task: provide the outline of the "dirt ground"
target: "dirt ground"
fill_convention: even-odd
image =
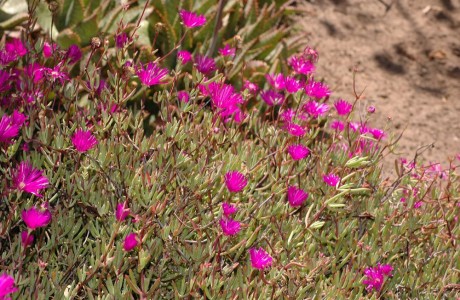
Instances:
[[[397,155],[390,156],[385,160],[392,161],[398,157],[413,158],[415,153],[420,147],[434,143],[434,147],[429,147],[421,156],[428,162],[441,162],[444,169],[448,164],[448,160],[460,152],[460,0],[312,0],[301,2],[306,15],[297,22],[306,36],[308,43],[319,52],[320,58],[317,71],[317,78],[324,78],[334,92],[332,98],[341,97],[350,101],[354,100],[352,70],[357,68],[356,87],[359,92],[365,88],[363,99],[360,106],[361,115],[365,117],[367,105],[374,105],[377,110],[374,124],[396,134],[405,131],[397,150]]]

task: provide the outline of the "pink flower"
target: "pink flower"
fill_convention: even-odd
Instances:
[[[226,118],[233,115],[237,115],[240,110],[238,104],[243,103],[243,99],[241,95],[235,92],[233,86],[226,84],[220,84],[215,82],[211,82],[208,86],[207,92],[211,99],[212,104],[214,109],[215,108],[218,110],[219,114],[222,118]]]
[[[319,103],[315,101],[311,100],[305,104],[303,108],[306,113],[307,113],[314,118],[316,118],[320,116],[322,116],[329,110],[329,106],[327,104],[323,103]]]
[[[0,92],[4,92],[9,90],[11,88],[10,83],[10,79],[12,78],[8,72],[1,70],[0,71]]]
[[[288,93],[296,93],[302,86],[300,82],[301,81],[299,81],[293,77],[287,76],[284,80],[285,84],[285,88]]]
[[[272,90],[268,90],[267,91],[263,91],[260,95],[264,102],[266,102],[269,106],[280,105],[284,102],[284,97],[283,95]]]
[[[306,130],[301,126],[295,123],[291,122],[287,122],[287,123],[284,127],[284,129],[288,131],[291,135],[299,137],[302,136],[306,133]]]
[[[139,78],[144,85],[150,86],[165,83],[160,81],[169,73],[168,69],[159,67],[156,63],[149,62],[151,63],[149,63],[143,67],[141,66],[137,72],[137,74]]]
[[[345,126],[344,123],[338,120],[334,120],[331,124],[331,128],[336,130],[340,132],[343,131]]]
[[[311,97],[319,99],[326,97],[328,97],[331,93],[331,92],[328,87],[323,83],[312,80],[306,84],[305,89],[306,94]]]
[[[182,20],[184,25],[188,28],[200,27],[202,26],[206,23],[206,19],[204,15],[198,15],[192,12],[191,12],[184,10],[180,10],[179,14]]]
[[[82,153],[87,151],[91,149],[98,144],[98,142],[96,138],[92,135],[91,131],[85,131],[81,129],[78,129],[74,134],[71,139],[72,142],[74,146],[77,150],[78,151]]]
[[[18,56],[21,57],[27,54],[28,52],[27,48],[24,45],[20,39],[17,39],[15,38],[5,44],[5,48],[6,52],[10,53],[11,55],[15,57],[15,60]]]
[[[307,193],[301,189],[294,186],[290,186],[288,189],[287,196],[289,203],[292,207],[296,207],[301,206],[308,197],[309,196],[308,193]]]
[[[182,51],[178,51],[177,55],[178,59],[183,63],[181,64],[186,64],[187,62],[191,60],[192,56],[191,56],[190,52],[189,52],[185,50],[180,50]]]
[[[375,113],[376,109],[374,106],[369,106],[367,109],[368,113]]]
[[[42,175],[43,171],[33,168],[32,164],[28,162],[21,162],[17,169],[15,171],[13,177],[13,184],[16,189],[21,191],[25,191],[39,197],[43,197],[37,192],[47,187],[49,183],[48,179]]]
[[[217,68],[214,59],[206,56],[200,55],[196,55],[195,57],[196,69],[201,73],[206,75],[216,70]]]
[[[68,49],[66,53],[66,58],[68,58],[70,63],[73,64],[77,62],[81,59],[82,55],[80,48],[77,45],[73,44]]]
[[[294,161],[295,160],[300,160],[304,158],[310,154],[310,152],[308,148],[301,144],[293,144],[295,145],[290,145],[288,148],[288,152]]]
[[[18,289],[15,285],[14,278],[6,274],[1,274],[0,277],[0,300],[4,300],[11,299],[6,297],[9,294],[16,292]]]
[[[289,108],[280,112],[279,116],[282,121],[287,122],[292,122],[292,121],[296,114],[294,110],[290,108]]]
[[[325,175],[323,177],[324,182],[328,185],[331,186],[336,187],[337,185],[340,181],[341,180],[340,177],[332,173]]]
[[[57,45],[53,43],[51,44],[47,42],[44,42],[43,51],[43,56],[46,58],[48,58],[52,56],[54,51],[57,49]]]
[[[241,223],[230,218],[221,218],[219,222],[224,235],[228,236],[232,236],[237,234],[241,229]]]
[[[225,178],[225,182],[227,187],[230,192],[240,192],[247,184],[247,180],[243,174],[237,171],[231,171],[226,173]]]
[[[4,114],[0,120],[0,143],[10,143],[12,139],[18,135],[19,133],[20,125],[14,123],[12,117],[5,115]]]
[[[265,76],[270,85],[274,88],[278,90],[281,90],[285,88],[285,79],[283,74],[278,74],[270,75],[268,74]]]
[[[182,102],[187,103],[189,102],[190,97],[188,92],[184,90],[185,91],[178,91],[177,94],[178,99]]]
[[[224,202],[223,204],[222,202],[222,207],[224,216],[228,216],[236,213],[238,209],[234,206],[226,202]]]
[[[44,75],[48,77],[48,79],[52,82],[56,82],[54,81],[58,80],[62,86],[65,82],[69,80],[69,77],[67,73],[62,70],[62,64],[59,64],[52,68],[43,68]]]
[[[351,112],[353,105],[346,101],[342,99],[340,99],[336,101],[334,105],[339,115],[347,115]]]
[[[223,56],[235,56],[236,50],[236,48],[231,48],[229,44],[226,44],[223,48],[219,49],[219,53]]]
[[[124,250],[128,252],[132,250],[139,244],[138,237],[136,233],[130,233],[125,237],[123,245]]]
[[[23,247],[26,248],[32,244],[34,240],[34,236],[26,230],[25,230],[21,232],[21,242]]]
[[[128,215],[129,217],[130,211],[130,210],[126,202],[122,202],[124,203],[118,203],[117,205],[115,214],[116,218],[117,221],[121,222],[125,220]]]
[[[260,269],[262,270],[272,265],[272,257],[262,248],[257,249],[253,248],[252,247],[249,251],[250,256],[251,264],[253,268]]]
[[[45,75],[46,69],[41,66],[41,65],[37,63],[33,63],[24,67],[24,73],[27,77],[32,78],[34,83],[38,83],[43,79]]]
[[[123,32],[121,33],[116,35],[115,38],[115,44],[117,48],[123,48],[127,43],[128,45],[129,39],[127,33]]]
[[[315,67],[313,63],[309,60],[302,57],[294,56],[289,60],[289,64],[293,69],[296,73],[301,74],[307,75],[312,73],[315,71]]]
[[[422,201],[418,201],[414,203],[413,208],[415,208],[416,209],[421,207],[423,203]]]
[[[247,80],[245,80],[243,86],[244,89],[247,90],[253,95],[257,94],[259,88],[256,84],[251,82]]]
[[[380,129],[376,128],[373,128],[368,131],[373,135],[374,138],[378,140],[382,139],[385,135],[384,131]]]
[[[367,279],[363,281],[363,284],[367,285],[366,289],[370,292],[373,290],[380,291],[383,285],[384,281],[384,276],[391,276],[391,273],[393,269],[394,268],[389,265],[385,265],[381,266],[380,264],[377,264],[377,266],[372,268],[369,268],[365,269],[364,273]]]
[[[28,228],[33,229],[46,226],[51,222],[52,216],[49,210],[47,208],[45,211],[41,211],[33,207],[28,210],[24,210],[21,215],[23,220],[26,224]]]

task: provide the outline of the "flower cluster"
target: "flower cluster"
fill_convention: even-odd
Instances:
[[[380,291],[384,283],[385,276],[386,277],[392,276],[393,267],[389,265],[382,265],[378,264],[374,267],[372,267],[365,269],[364,273],[366,277],[366,279],[362,283],[366,285],[366,289],[370,292],[373,290],[378,291]]]

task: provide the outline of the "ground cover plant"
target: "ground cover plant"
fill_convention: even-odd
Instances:
[[[379,109],[365,104],[352,85],[353,99],[337,99],[315,68],[321,55],[309,47],[298,48],[279,19],[293,9],[287,1],[154,1],[143,2],[119,8],[111,2],[65,2],[59,3],[29,3],[29,13],[18,33],[16,22],[4,32],[0,54],[0,148],[1,195],[0,204],[0,299],[139,299],[202,298],[216,299],[398,298],[450,299],[459,294],[459,197],[458,160],[453,159],[445,170],[440,164],[419,162],[418,155],[396,161],[394,181],[381,176],[381,159],[396,147],[397,137],[372,125],[372,117]],[[105,30],[104,35],[93,34],[85,38],[80,26]]]

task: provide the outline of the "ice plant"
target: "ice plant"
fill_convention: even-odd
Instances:
[[[245,80],[243,86],[244,89],[247,90],[253,95],[257,94],[259,87],[254,83],[247,80]]]
[[[351,112],[353,105],[350,103],[342,99],[340,99],[336,101],[334,105],[339,115],[347,115]]]
[[[48,58],[52,56],[54,51],[57,49],[57,45],[53,43],[51,44],[47,42],[44,42],[43,49],[43,56],[46,58]]]
[[[233,205],[230,204],[226,202],[222,203],[223,214],[224,216],[228,216],[236,213],[238,209]]]
[[[189,102],[190,96],[188,92],[184,90],[185,91],[178,91],[177,94],[178,99],[182,102],[187,103]]]
[[[76,45],[74,44],[70,46],[69,47],[66,53],[66,57],[68,58],[70,63],[73,64],[77,62],[81,59],[82,55],[80,48]]]
[[[254,268],[263,270],[264,269],[271,266],[272,262],[272,258],[264,249],[260,247],[258,250],[255,248],[251,248],[249,251],[251,263],[252,267]]]
[[[184,25],[188,28],[200,27],[204,25],[206,23],[206,19],[204,15],[198,15],[192,12],[184,10],[180,10],[179,13],[180,16]]]
[[[288,186],[287,196],[289,203],[292,207],[297,207],[302,205],[308,197],[308,193],[307,193],[303,190],[294,186],[290,186],[289,188]]]
[[[22,161],[19,165],[14,172],[13,177],[13,185],[15,189],[26,192],[31,193],[39,197],[43,197],[37,192],[47,187],[49,183],[48,179],[43,175],[43,171],[36,169],[34,169],[31,163]]]
[[[300,90],[302,86],[299,80],[298,80],[293,77],[287,76],[284,80],[285,84],[285,88],[288,93],[295,93],[299,90]]]
[[[5,297],[12,293],[16,292],[18,289],[15,285],[14,279],[13,277],[6,274],[1,274],[0,277],[0,300],[6,300],[11,298],[9,298]]]
[[[189,52],[185,50],[180,50],[182,51],[178,51],[177,56],[178,59],[180,60],[182,64],[186,64],[187,62],[191,60],[192,56],[191,56],[190,52]]]
[[[232,236],[237,234],[241,229],[241,225],[239,221],[234,220],[230,218],[221,218],[219,222],[219,223],[224,234],[224,235],[228,236]]]
[[[219,49],[219,53],[223,56],[234,56],[236,52],[236,48],[231,48],[229,44],[226,44],[223,48]]]
[[[288,131],[291,135],[298,137],[302,136],[306,133],[306,129],[302,127],[302,126],[292,122],[287,122],[287,123],[284,127],[284,129]]]
[[[329,106],[327,104],[323,103],[319,103],[315,101],[311,100],[305,104],[303,108],[306,113],[307,113],[314,118],[319,118],[317,117],[322,116],[329,110]]]
[[[207,95],[211,97],[213,108],[217,109],[220,116],[226,118],[236,114],[240,111],[238,105],[243,103],[243,99],[241,95],[234,90],[233,86],[226,84],[221,84],[214,82],[209,84],[206,91]]]
[[[77,151],[82,153],[87,151],[93,148],[98,142],[96,138],[92,135],[91,131],[85,131],[81,129],[78,129],[74,134],[71,139],[72,142]]]
[[[272,75],[268,74],[265,76],[270,85],[277,90],[281,90],[285,88],[285,80],[284,75],[280,73],[281,74],[276,74]]]
[[[46,209],[42,211],[34,207],[30,208],[30,209],[22,211],[21,215],[23,220],[26,224],[29,229],[34,229],[47,226],[51,221],[52,216],[50,210]]]
[[[12,139],[18,135],[19,133],[20,125],[14,122],[13,117],[8,116],[4,114],[0,120],[0,143],[10,143]]]
[[[378,140],[382,139],[385,135],[384,131],[380,129],[376,128],[372,128],[368,130],[373,136],[374,138]]]
[[[240,192],[247,184],[247,180],[243,174],[237,171],[231,171],[226,173],[225,178],[225,182],[227,187],[230,192],[235,192],[233,193]]]
[[[266,90],[268,91],[262,91],[260,95],[264,102],[266,102],[269,106],[280,105],[282,104],[284,100],[284,96],[281,94],[275,91],[271,90]]]
[[[315,71],[315,67],[313,63],[309,60],[304,58],[304,57],[293,56],[289,61],[290,66],[291,66],[296,73],[301,74],[307,75],[312,73]]]
[[[10,75],[8,72],[1,70],[0,71],[0,92],[4,92],[10,89],[10,82],[9,84],[10,79]]]
[[[391,272],[393,271],[393,267],[389,265],[383,265],[377,264],[377,266],[365,269],[364,273],[366,277],[366,279],[362,282],[367,286],[366,288],[370,293],[372,290],[379,291],[380,291],[383,285],[385,277],[387,276],[391,276]]]
[[[309,149],[305,146],[301,144],[293,144],[295,145],[290,145],[288,148],[288,152],[294,161],[295,160],[300,160],[308,156],[310,153]]]
[[[195,59],[196,68],[199,72],[206,75],[216,70],[217,68],[214,59],[203,55],[196,55],[194,61]]]
[[[130,211],[130,210],[126,202],[122,202],[124,203],[118,203],[117,205],[115,214],[116,218],[117,221],[121,222],[125,220],[128,215],[129,217]]]
[[[25,230],[21,232],[21,243],[24,248],[26,248],[31,245],[33,245],[32,244],[34,240],[34,236],[27,230]]]
[[[305,89],[306,94],[311,97],[319,99],[326,97],[328,97],[331,93],[331,92],[328,87],[324,83],[311,80],[306,84]]]
[[[336,187],[337,185],[340,181],[341,180],[340,177],[332,173],[326,175],[324,175],[323,178],[324,181],[327,185]]]
[[[331,128],[336,130],[340,132],[343,131],[345,126],[344,123],[338,120],[334,120],[331,124],[330,126]]]
[[[144,85],[150,86],[155,85],[162,84],[161,80],[169,73],[168,69],[159,67],[156,63],[151,62],[146,65],[141,67],[137,70],[137,74],[139,78]]]
[[[125,238],[123,244],[123,249],[128,252],[134,249],[138,244],[139,243],[137,234],[135,233],[129,233]]]
[[[123,32],[121,33],[116,35],[115,38],[115,44],[117,48],[123,48],[128,42],[129,41],[127,33]]]

